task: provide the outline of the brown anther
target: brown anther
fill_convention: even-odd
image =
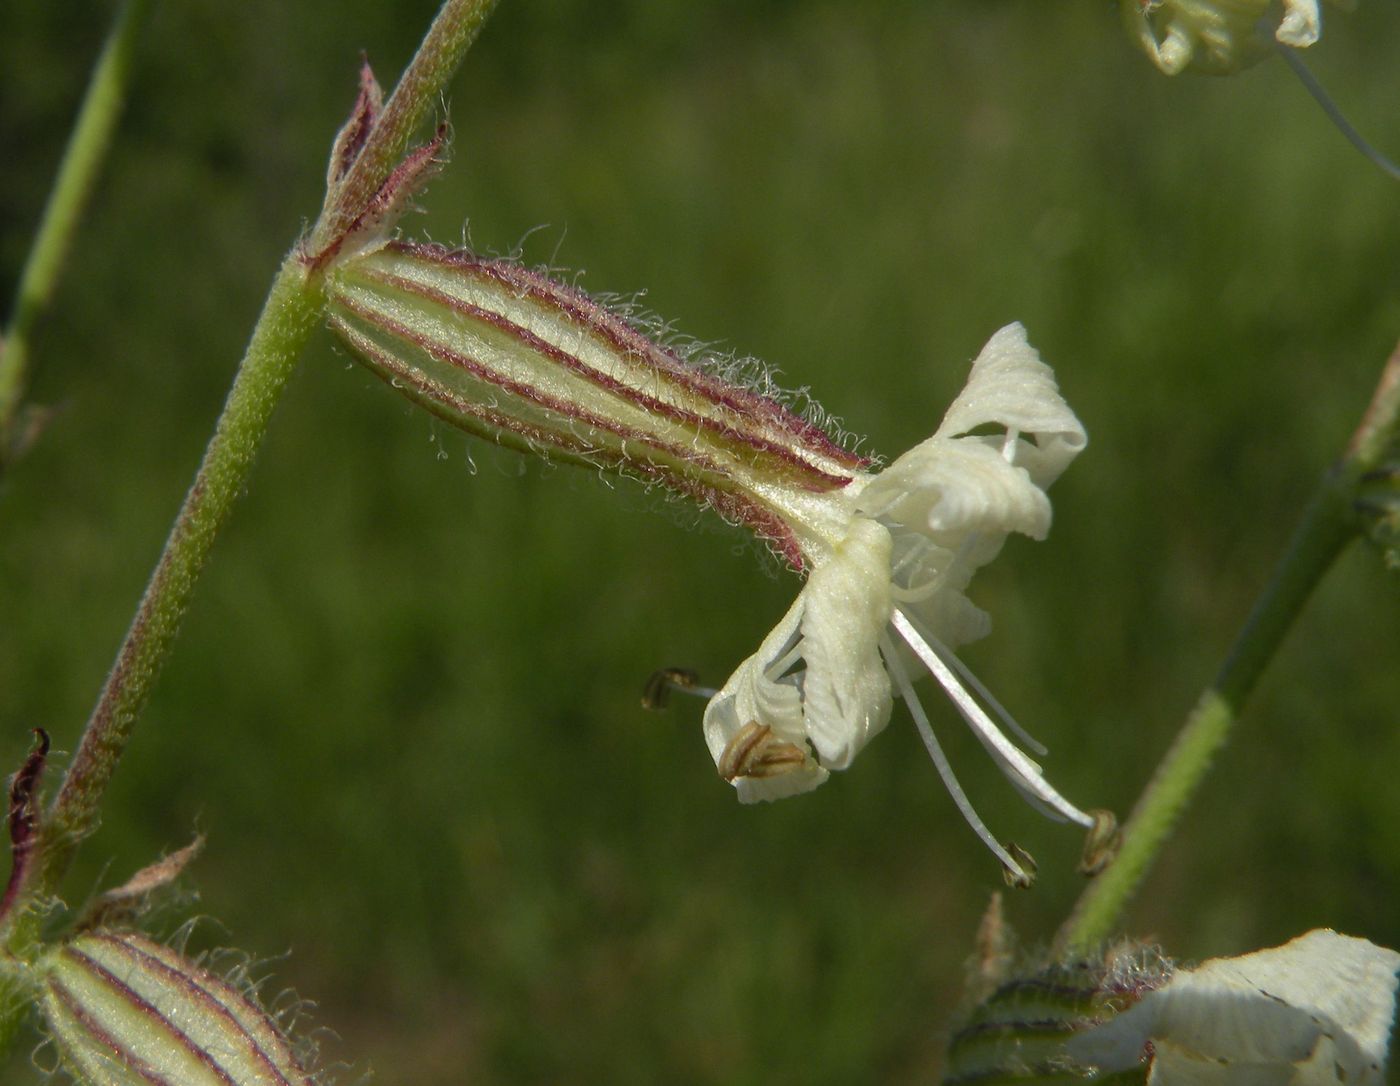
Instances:
[[[729,740],[717,764],[719,775],[724,779],[731,782],[739,778],[766,779],[799,769],[807,762],[808,755],[801,747],[773,736],[771,727],[751,720]]]
[[[699,678],[697,673],[689,669],[672,667],[660,669],[651,674],[644,685],[641,702],[643,708],[649,710],[659,710],[665,708],[668,703],[672,689],[689,690],[695,689]]]
[[[1038,865],[1031,854],[1016,843],[1008,841],[1005,846],[1007,851],[1020,868],[1020,874],[1007,865],[1003,869],[1003,877],[1008,886],[1015,889],[1027,889],[1033,885],[1038,869]]]
[[[1077,870],[1083,875],[1092,877],[1102,872],[1115,857],[1121,842],[1121,836],[1116,816],[1110,811],[1103,809],[1095,809],[1087,812],[1093,819],[1093,824],[1087,832],[1081,857]]]

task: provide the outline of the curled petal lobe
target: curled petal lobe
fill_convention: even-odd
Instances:
[[[891,617],[892,597],[889,574],[891,546],[889,532],[876,522],[857,518],[832,558],[814,571],[801,595],[805,599],[801,648],[807,667],[804,682],[806,731],[825,767],[844,770],[858,751],[888,723],[891,710],[891,685],[880,654],[879,640]]]
[[[957,540],[940,537],[973,532],[1007,534],[1014,531],[1041,540],[1048,532],[1052,515],[1049,500],[1024,469],[1008,463],[995,444],[984,443],[978,438],[953,439],[933,437],[903,455],[863,490],[859,500],[861,510],[888,523],[932,535],[936,541],[956,544]]]
[[[1027,434],[1035,437],[1035,445],[1018,439],[1012,462],[1028,467],[1037,486],[1047,487],[1088,444],[1085,430],[1059,392],[1053,373],[1029,343],[1023,325],[1014,322],[995,333],[974,362],[967,384],[947,412],[935,436],[952,438],[992,424],[1006,429],[1012,438]]]
[[[800,678],[785,674],[785,664],[800,637],[799,629],[805,602],[800,595],[788,613],[763,642],[758,652],[743,662],[707,706],[703,722],[704,737],[720,774],[732,783],[741,802],[749,803],[784,798],[814,789],[826,780],[829,772],[809,755],[802,763],[788,765],[786,771],[759,777],[730,771],[743,765],[742,749],[752,734],[749,725],[768,728],[767,742],[785,742],[804,752],[810,751],[804,728]]]

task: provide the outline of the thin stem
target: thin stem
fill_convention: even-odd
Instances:
[[[217,536],[244,487],[275,406],[302,349],[320,320],[323,301],[318,287],[295,257],[288,257],[273,284],[203,460],[183,504],[99,700],[42,829],[42,886],[54,890],[78,841],[95,827],[101,798],[170,649],[196,583]]]
[[[38,944],[44,911],[36,905],[55,896],[79,842],[97,826],[101,801],[172,646],[182,618],[217,537],[246,483],[272,414],[304,345],[325,315],[322,277],[309,271],[300,245],[286,259],[273,283],[209,445],[60,788],[39,829],[34,861],[26,870],[6,915],[0,916],[0,946],[20,961],[30,960]],[[430,104],[437,98],[496,0],[447,0],[362,152],[357,168],[366,169],[360,191],[372,198]],[[27,1001],[16,972],[0,973],[0,1055],[4,1054]],[[326,219],[334,212],[351,221],[360,210],[339,198],[314,227],[316,237],[330,232]]]
[[[137,34],[148,6],[148,0],[128,0],[114,25],[93,70],[89,84],[18,285],[9,324],[0,343],[0,470],[17,451],[16,444],[23,444],[23,436],[15,431],[29,370],[29,341],[33,326],[48,305],[81,216],[108,151],[125,100]]]
[[[1325,476],[1309,504],[1286,553],[1236,641],[1215,682],[1203,692],[1124,825],[1121,845],[1114,862],[1087,887],[1055,938],[1057,956],[1081,954],[1112,934],[1123,912],[1206,775],[1217,752],[1223,747],[1244,705],[1319,581],[1358,530],[1354,501],[1361,476],[1375,468],[1400,433],[1400,350],[1398,346],[1384,369],[1371,402],[1341,461]]]
[[[1366,158],[1392,179],[1400,180],[1400,167],[1368,142],[1350,122],[1316,78],[1297,55],[1295,49],[1275,42],[1276,49],[1299,80],[1341,134]]]
[[[311,235],[307,248],[312,253],[320,251],[345,231],[400,161],[413,135],[477,35],[498,0],[448,0],[440,10],[408,68],[380,114],[364,146]]]
[[[304,345],[323,316],[325,303],[320,277],[309,272],[298,250],[288,256],[272,286],[212,438],[67,773],[42,825],[35,874],[26,888],[27,897],[54,893],[79,840],[96,826],[100,804],[114,770],[170,650],[188,602],[218,534],[245,485],[274,408]],[[416,124],[441,91],[496,0],[447,0],[363,149],[357,168],[371,157],[392,166]],[[12,931],[7,942],[12,949],[25,942],[25,932]],[[0,916],[0,925],[9,926],[15,918]],[[371,196],[378,181],[366,182]],[[325,215],[314,231],[326,228]]]

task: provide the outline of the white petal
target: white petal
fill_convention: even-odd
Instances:
[[[828,779],[829,772],[810,758],[805,765],[781,774],[764,778],[738,777],[733,782],[738,799],[744,803],[774,800],[812,790]],[[713,758],[718,765],[728,742],[744,725],[757,718],[751,714],[740,716],[738,696],[732,691],[728,693],[722,691],[708,704],[704,717],[704,733]],[[735,674],[730,682],[748,683],[752,681],[751,673],[745,670],[753,661],[752,657]],[[796,689],[788,684],[768,684],[791,692],[796,698]],[[806,741],[798,738],[797,743],[805,749]],[[782,700],[782,690],[774,695]]]
[[[809,750],[804,725],[801,687],[793,679],[769,674],[790,651],[797,638],[805,601],[801,594],[754,655],[744,661],[707,705],[703,720],[703,733],[713,759],[718,767],[729,741],[747,724],[754,721],[768,725],[776,738]],[[815,789],[828,778],[829,772],[810,758],[807,764],[778,775],[762,778],[739,777],[733,781],[739,801],[747,803],[779,799]]]
[[[1025,470],[1007,463],[995,446],[976,439],[952,440],[934,437],[904,454],[871,482],[860,495],[860,509],[890,522],[930,533],[935,540],[951,544],[971,531],[999,536],[1015,531],[1039,540],[1046,536],[1051,522],[1051,505],[1046,495]],[[974,565],[982,565],[996,555],[994,549]]]
[[[1014,462],[1026,466],[1038,486],[1047,487],[1088,443],[1084,428],[1059,393],[1053,372],[1040,359],[1038,352],[1029,345],[1023,326],[1014,322],[995,333],[975,360],[967,384],[945,416],[936,436],[951,437],[993,424],[1020,434],[1035,436],[1035,445],[1020,440]]]
[[[1280,947],[1234,958],[1214,959],[1194,969],[1179,971],[1170,982],[1109,1023],[1073,1039],[1068,1046],[1071,1056],[1110,1072],[1138,1065],[1149,1040],[1161,1056],[1150,1081],[1158,1086],[1210,1083],[1223,1067],[1239,1072],[1227,1082],[1271,1081],[1281,1083],[1380,1086],[1393,1014],[1400,954],[1359,939],[1317,929]]]
[[[769,677],[768,672],[787,652],[797,637],[804,607],[804,597],[800,594],[783,618],[765,639],[756,653],[740,664],[721,690],[708,703],[703,720],[703,733],[713,759],[717,765],[728,743],[741,728],[753,720],[768,725],[779,739],[805,746],[801,690],[793,681],[778,681],[778,676]]]
[[[1280,43],[1297,48],[1306,48],[1316,43],[1321,34],[1321,14],[1317,0],[1284,0],[1285,15],[1276,32],[1276,38]]]
[[[825,767],[843,770],[870,739],[887,725],[891,710],[891,692],[878,644],[891,615],[890,561],[891,543],[888,531],[873,521],[857,517],[830,559],[815,569],[802,593],[806,605],[801,624],[803,656],[808,666],[804,682],[805,730]]]

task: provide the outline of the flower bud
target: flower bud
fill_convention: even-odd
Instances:
[[[153,1082],[186,1086],[311,1086],[312,1080],[274,1019],[243,992],[174,950],[135,932],[95,931],[83,933],[45,956],[36,967],[42,980],[41,1009],[54,1042],[67,1066],[85,1082],[98,1086],[150,1086]]]

